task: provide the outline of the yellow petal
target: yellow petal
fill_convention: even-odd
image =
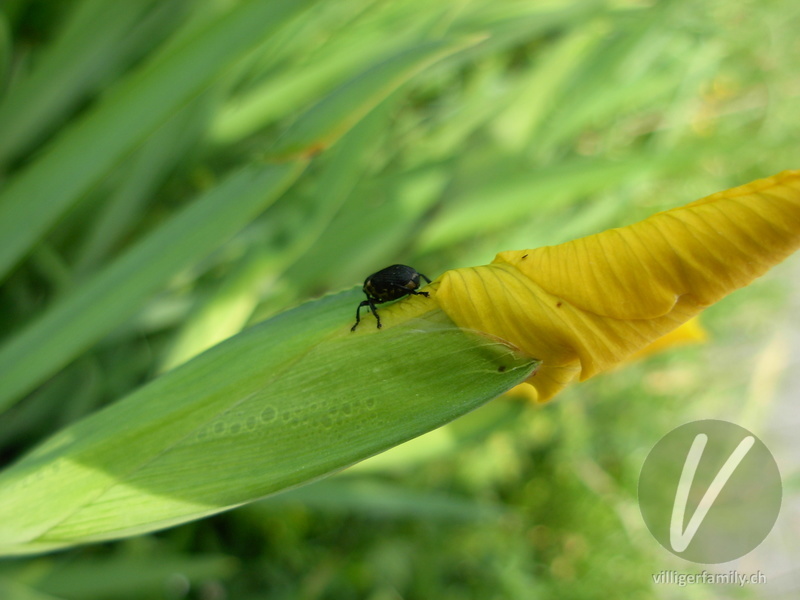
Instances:
[[[628,357],[624,362],[623,366],[629,362],[655,354],[674,347],[705,342],[709,336],[697,317],[687,321],[672,331],[650,343],[642,349]],[[543,373],[536,372],[532,377],[538,377],[537,385],[542,388],[545,384],[544,379],[558,377],[556,381],[547,382],[548,385],[561,389],[565,384],[576,378],[580,367],[576,362],[572,367],[572,373],[566,368],[545,369]],[[529,383],[521,383],[506,392],[505,396],[531,402],[536,402],[540,400],[539,394],[534,386]]]
[[[628,358],[629,361],[638,359],[655,354],[667,349],[688,344],[695,344],[704,342],[708,339],[708,335],[706,331],[700,323],[698,318],[694,317],[675,329],[655,340],[642,349],[636,352]]]
[[[685,206],[660,213],[636,224],[604,232],[556,246],[499,253],[491,265],[448,271],[440,277],[435,300],[455,324],[503,339],[543,362],[528,382],[536,388],[540,402],[548,400],[572,380],[583,380],[610,368],[676,328],[725,295],[747,284],[800,247],[800,171],[790,171],[701,199]]]

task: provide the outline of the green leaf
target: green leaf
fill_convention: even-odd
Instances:
[[[172,589],[176,577],[193,584],[200,584],[205,581],[232,577],[239,569],[238,561],[232,557],[219,554],[181,554],[150,549],[138,556],[130,552],[121,552],[108,556],[74,556],[70,561],[58,562],[57,558],[51,562],[30,561],[20,574],[14,574],[18,590],[29,595],[3,594],[4,600],[43,600],[77,598],[84,600],[106,600],[110,598],[163,598],[177,595],[165,593],[165,589]],[[34,588],[29,591],[22,588],[22,582]],[[0,579],[0,593],[4,590]]]
[[[67,363],[134,313],[148,297],[161,287],[176,273],[209,253],[239,230],[281,194],[302,172],[305,163],[289,163],[282,165],[253,165],[240,170],[192,203],[161,226],[143,238],[120,257],[74,291],[52,305],[39,317],[0,347],[0,412]]]
[[[349,513],[362,517],[366,515],[381,519],[404,518],[474,522],[487,519],[498,519],[509,512],[505,506],[488,504],[448,493],[410,490],[407,486],[366,478],[335,477],[281,494],[252,506],[251,510],[259,514],[268,514],[274,512],[276,506],[301,505],[327,513]]]
[[[269,32],[283,23],[309,2],[290,0],[249,0],[177,44],[171,44],[123,81],[105,100],[57,139],[39,158],[12,180],[0,194],[0,279],[4,276],[37,241],[58,218],[130,151],[170,116],[212,83],[225,69],[261,41]]]
[[[107,260],[115,246],[122,246],[125,239],[143,219],[149,206],[155,205],[158,198],[158,186],[185,156],[191,148],[201,137],[207,97],[201,96],[175,115],[153,133],[134,154],[129,156],[113,188],[108,193],[79,243],[75,253],[74,270],[76,279],[82,279]]]
[[[330,93],[296,120],[268,152],[269,156],[281,158],[314,154],[330,146],[351,128],[382,100],[415,75],[441,59],[478,43],[484,38],[475,36],[464,40],[439,40],[426,42],[405,50],[373,66]]]
[[[350,333],[353,309],[361,297],[361,290],[354,289],[308,303],[239,334],[152,382],[123,400],[63,430],[0,475],[0,554],[29,553],[86,542],[139,534],[212,514],[323,476],[431,430],[479,406],[528,377],[537,364],[502,343],[459,330],[432,303],[430,312],[393,326]]]
[[[14,581],[10,581],[0,577],[0,597],[11,600],[62,600],[61,598],[37,591],[28,585]]]
[[[419,234],[419,251],[428,252],[484,234],[488,231],[507,229],[531,216],[567,206],[579,201],[583,196],[620,185],[637,173],[644,172],[670,160],[669,156],[643,154],[621,161],[576,159],[563,161],[558,166],[539,169],[527,169],[523,172],[503,172],[489,164],[475,167],[457,203],[443,206]],[[486,202],[486,198],[492,198],[492,203]]]
[[[11,62],[11,38],[7,20],[2,12],[0,14],[0,96],[5,91],[10,62]]]
[[[396,48],[401,41],[394,37],[390,38],[376,33],[368,39],[361,37],[347,45],[331,48],[326,45],[323,50],[315,53],[300,68],[294,64],[284,72],[273,75],[254,89],[233,97],[216,116],[210,134],[216,144],[232,144],[243,139],[281,117],[294,114],[299,107],[307,106],[334,87],[353,72],[365,69],[377,57],[387,53],[387,48]],[[352,51],[355,44],[359,52]]]
[[[0,163],[4,164],[11,158],[30,147],[57,121],[65,116],[90,88],[114,69],[130,54],[130,48],[120,42],[136,24],[151,2],[140,0],[132,0],[122,3],[110,3],[103,0],[85,0],[75,4],[57,38],[45,48],[30,74],[13,87],[0,104]]]

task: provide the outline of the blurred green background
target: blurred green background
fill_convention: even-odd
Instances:
[[[0,294],[0,329],[7,345],[36,326],[22,357],[7,351],[3,365],[20,382],[0,419],[0,460],[5,465],[52,432],[125,394],[225,337],[311,297],[358,284],[370,273],[395,262],[410,264],[433,279],[446,269],[489,262],[498,251],[557,243],[640,219],[660,210],[800,165],[799,3],[794,0],[538,1],[441,0],[309,2],[285,19],[249,24],[254,41],[211,35],[236,15],[289,4],[264,0],[73,0],[5,0],[0,11],[0,210],[5,276]],[[797,533],[798,447],[794,436],[800,417],[790,402],[800,383],[787,377],[800,350],[798,261],[795,256],[758,282],[706,311],[709,344],[668,352],[573,388],[544,408],[502,398],[451,425],[328,479],[225,514],[147,536],[41,557],[0,561],[0,597],[14,599],[432,598],[792,598],[800,588]],[[754,430],[775,453],[786,484],[784,510],[768,542],[733,566],[744,572],[765,571],[768,586],[654,586],[651,577],[665,568],[697,573],[705,567],[676,559],[658,546],[643,525],[636,502],[637,473],[650,447],[668,430],[696,418],[725,418]],[[472,39],[471,46],[428,67],[351,115],[344,138],[316,156],[294,184],[224,236],[214,226],[198,232],[180,213],[210,193],[234,206],[237,187],[224,185],[242,166],[262,164],[288,124],[335,89],[399,52],[439,39]],[[181,256],[169,263],[128,253],[166,225]],[[103,293],[95,278],[127,259],[133,294]],[[198,31],[208,40],[241,45],[214,62]]]

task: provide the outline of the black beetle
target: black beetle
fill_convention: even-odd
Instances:
[[[367,298],[358,305],[357,309],[356,322],[350,330],[354,332],[360,321],[360,309],[367,305],[376,317],[378,329],[382,326],[377,310],[376,305],[398,299],[408,295],[421,295],[428,297],[429,293],[416,291],[420,286],[420,276],[428,283],[432,282],[428,277],[405,265],[395,264],[370,275],[364,280],[363,290]]]

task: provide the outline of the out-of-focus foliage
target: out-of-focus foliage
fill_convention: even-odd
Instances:
[[[5,464],[60,427],[130,392],[155,375],[255,322],[317,294],[355,284],[382,266],[402,261],[434,277],[446,269],[489,262],[498,250],[538,247],[602,230],[800,164],[797,68],[799,4],[791,0],[615,2],[574,1],[311,2],[188,0],[126,2],[7,0],[0,8],[0,259],[4,276],[0,298],[0,367],[15,378],[13,388],[0,378],[5,411],[0,418],[0,455]],[[648,449],[668,430],[693,418],[724,417],[757,429],[766,421],[777,372],[765,338],[778,330],[794,263],[708,312],[711,345],[649,360],[570,391],[544,409],[496,402],[439,431],[369,461],[342,476],[233,512],[156,535],[37,559],[0,562],[0,596],[7,598],[363,598],[594,598],[610,584],[618,597],[662,597],[668,591],[653,585],[651,574],[678,565],[652,541],[639,518],[635,493],[639,467]],[[241,169],[257,169],[300,116],[394,56],[446,39],[462,48],[351,108],[345,136],[317,155],[282,195],[260,195],[243,182]],[[110,273],[130,274],[119,281],[136,289],[117,298]],[[695,587],[695,597],[715,597],[715,589]],[[231,211],[198,210],[199,201]]]

